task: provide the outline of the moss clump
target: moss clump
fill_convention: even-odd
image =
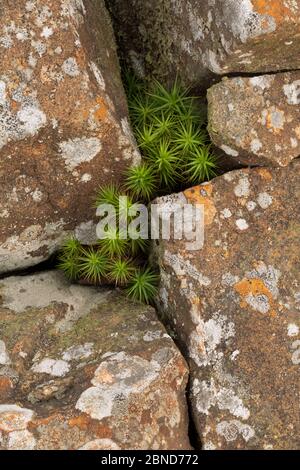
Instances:
[[[192,185],[198,184],[215,176],[217,163],[215,155],[213,154],[208,134],[206,128],[206,117],[199,104],[199,99],[189,95],[189,89],[183,88],[177,80],[169,90],[156,81],[149,88],[128,72],[125,76],[126,91],[128,96],[130,117],[135,135],[144,160],[140,166],[131,171],[129,188],[134,190],[135,194],[153,195],[153,187],[159,188],[156,193],[167,193],[176,191]],[[141,179],[141,173],[145,173],[145,177]]]
[[[145,231],[145,227],[141,226],[139,236],[134,239],[120,229],[121,220],[128,225],[132,220],[132,210],[138,209],[140,203],[147,203],[156,196],[177,191],[212,178],[216,173],[216,158],[213,153],[206,129],[206,121],[197,98],[189,96],[189,90],[182,87],[176,80],[171,89],[167,89],[156,81],[150,88],[130,74],[127,74],[125,81],[133,130],[143,157],[141,164],[128,170],[125,175],[125,182],[123,187],[110,184],[99,189],[95,202],[95,208],[107,203],[115,209],[116,224],[107,222],[105,234],[94,247],[83,247],[74,239],[68,240],[63,247],[59,259],[59,267],[73,280],[83,279],[93,284],[113,284],[125,289],[129,297],[140,302],[151,303],[156,295],[159,278],[147,265],[149,243]]]

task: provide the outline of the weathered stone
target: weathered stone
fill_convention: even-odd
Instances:
[[[294,70],[300,67],[300,0],[136,0],[108,0],[108,4],[115,22],[115,30],[119,37],[119,42],[124,56],[139,74],[146,75],[153,73],[165,82],[173,81],[176,74],[187,84],[204,86],[212,80],[213,74],[227,74],[233,72],[266,72],[282,70]]]
[[[227,153],[231,157],[236,158],[238,162],[250,165],[263,165],[284,166],[300,155],[300,71],[273,75],[265,75],[249,78],[239,78],[224,79],[218,84],[208,90],[208,115],[210,135],[214,143]]]
[[[187,408],[185,396],[185,389],[188,375],[186,364],[173,342],[157,319],[153,308],[128,301],[122,294],[107,290],[68,284],[61,273],[53,271],[26,277],[10,277],[0,282],[0,333],[2,348],[0,371],[0,382],[0,449],[89,449],[189,449]]]
[[[153,253],[161,269],[159,308],[176,333],[191,369],[191,389],[190,398],[195,424],[205,449],[300,449],[299,394],[300,332],[300,161],[294,161],[289,167],[272,169],[259,168],[234,171],[173,197],[173,204],[195,203],[204,204],[205,237],[203,249],[188,252],[185,240],[161,240]]]
[[[140,158],[129,129],[126,99],[123,91],[111,24],[102,0],[21,0],[17,2],[1,2],[0,45],[0,272],[33,265],[45,259],[57,249],[65,235],[75,228],[77,236],[84,241],[90,241],[94,211],[91,207],[96,189],[103,182],[120,180],[124,168]]]

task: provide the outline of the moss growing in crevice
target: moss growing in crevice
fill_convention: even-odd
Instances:
[[[107,205],[112,208],[115,216],[114,220],[108,219],[103,236],[99,240],[96,246],[88,247],[82,246],[74,239],[67,240],[59,256],[59,266],[71,280],[86,282],[93,285],[110,284],[124,289],[129,297],[139,302],[152,303],[157,291],[159,277],[148,265],[149,228],[140,224],[137,238],[130,237],[127,228],[132,220],[142,212],[141,203],[144,207],[155,197],[179,191],[208,180],[216,175],[217,160],[213,152],[206,128],[206,115],[199,98],[190,95],[190,90],[181,86],[177,79],[169,90],[155,80],[150,86],[127,71],[124,75],[124,82],[127,95],[132,128],[142,155],[142,162],[137,166],[128,169],[124,176],[124,186],[109,184],[99,189],[95,202],[97,208]],[[122,229],[121,221],[125,223],[126,231]],[[101,214],[102,220],[106,215],[105,211]]]

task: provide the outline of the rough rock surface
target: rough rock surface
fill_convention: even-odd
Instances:
[[[149,0],[106,0],[114,19],[115,29],[119,36],[119,41],[124,55],[139,73],[153,73],[164,81],[173,80],[177,73],[186,84],[206,85],[213,77],[212,72],[216,74],[227,74],[233,72],[266,72],[282,70],[292,70],[300,68],[300,0]]]
[[[17,2],[1,2],[0,43],[0,272],[33,265],[47,258],[58,246],[68,231],[76,229],[78,237],[85,241],[89,240],[94,212],[91,207],[95,191],[99,184],[111,180],[118,181],[124,168],[139,158],[128,124],[126,100],[121,83],[113,33],[109,17],[102,0],[21,0]]]
[[[153,308],[131,302],[117,292],[68,284],[59,272],[49,272],[26,277],[11,277],[0,281],[0,449],[190,449],[187,431],[188,422],[185,389],[188,373],[185,362],[173,342],[157,319]]]
[[[249,165],[263,165],[284,166],[290,163],[293,158],[300,156],[300,71],[288,73],[281,73],[273,75],[262,75],[257,77],[224,79],[219,84],[215,85],[208,90],[208,118],[210,135],[214,143],[227,153],[231,157],[235,157],[239,162]]]
[[[160,240],[153,254],[159,264],[162,276],[159,299],[159,307],[177,334],[182,350],[189,362],[191,373],[191,403],[194,420],[205,449],[300,449],[299,392],[300,328],[300,161],[294,161],[289,167],[273,169],[260,168],[232,171],[210,182],[173,196],[169,203],[196,203],[204,205],[205,236],[203,250],[188,251],[184,240]]]

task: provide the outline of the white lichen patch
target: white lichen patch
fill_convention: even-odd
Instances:
[[[46,38],[44,39],[49,39],[54,33],[53,29],[52,27],[44,26],[41,33],[41,37]]]
[[[262,209],[266,209],[272,204],[273,200],[272,196],[265,192],[263,192],[258,195],[257,201],[259,205]]]
[[[0,80],[0,105],[5,105],[6,101],[6,83],[4,81]]]
[[[257,207],[257,205],[255,201],[254,201],[249,201],[246,203],[246,207],[250,213],[251,212]]]
[[[26,429],[28,423],[32,420],[34,416],[34,412],[32,410],[25,408],[21,408],[20,406],[12,404],[2,404],[0,407],[0,430],[7,432],[22,430]]]
[[[221,410],[227,410],[234,416],[246,420],[250,417],[250,413],[249,409],[245,407],[242,400],[235,393],[233,389],[229,389],[221,386],[217,386],[212,378],[211,383],[204,381],[200,381],[195,379],[192,386],[192,395],[194,396],[198,412],[202,414],[208,415],[211,408],[216,406]]]
[[[236,350],[230,355],[230,359],[233,361],[235,361],[240,353],[240,351],[238,350]]]
[[[292,354],[292,363],[295,365],[299,365],[300,363],[300,340],[297,340],[292,343],[292,346],[291,346],[294,351]]]
[[[284,85],[283,88],[284,93],[287,99],[288,104],[293,105],[299,105],[300,103],[300,80],[297,80],[293,82],[294,83]]]
[[[196,269],[196,267],[192,265],[190,261],[185,259],[182,255],[176,255],[171,253],[166,250],[164,253],[164,259],[165,263],[171,266],[176,276],[186,276],[188,275],[198,282],[200,285],[207,286],[211,285],[211,280]]]
[[[89,245],[96,244],[97,242],[96,223],[92,220],[87,222],[83,222],[75,228],[75,236],[81,243],[85,245]]]
[[[80,180],[82,182],[87,183],[87,182],[91,181],[92,177],[92,175],[88,173],[84,173],[81,177]]]
[[[6,349],[6,346],[3,340],[0,340],[0,365],[7,365],[11,363],[9,356]]]
[[[242,218],[236,220],[236,224],[237,228],[241,231],[244,231],[248,229],[249,227],[249,226],[246,220]]]
[[[193,38],[194,42],[205,38],[205,29],[206,28],[205,24],[204,19],[199,16],[199,15],[195,14],[194,10],[189,3],[187,3],[188,11],[188,20]]]
[[[237,185],[235,186],[234,191],[235,195],[238,197],[248,197],[250,193],[250,184],[249,180],[246,175],[243,175],[239,180]]]
[[[297,336],[298,336],[299,332],[299,326],[294,323],[290,323],[287,328],[287,332],[288,336],[292,337]]]
[[[297,139],[292,137],[290,138],[291,146],[293,149],[294,149],[298,147],[299,143]]]
[[[238,276],[231,274],[233,273],[227,272],[222,275],[222,285],[227,286],[232,286],[238,282],[239,280]]]
[[[35,201],[33,202],[37,202],[37,203],[42,201],[43,195],[42,191],[38,190],[40,189],[34,189],[36,190],[32,191],[31,195],[33,200]]]
[[[223,72],[223,70],[219,62],[218,56],[217,55],[215,51],[208,49],[210,50],[206,50],[203,57],[203,61],[206,66],[212,71],[217,74],[222,74]]]
[[[72,171],[81,164],[88,162],[92,160],[98,155],[102,148],[102,144],[99,138],[93,137],[89,138],[87,137],[78,138],[70,139],[59,144],[61,154],[69,170]]]
[[[33,434],[27,430],[22,430],[18,431],[14,431],[9,433],[8,437],[7,446],[8,450],[34,450],[36,446],[36,442],[35,438]]]
[[[198,318],[198,324],[194,331],[190,334],[189,347],[189,355],[199,367],[216,364],[218,360],[222,359],[223,354],[222,350],[217,348],[235,335],[235,330],[234,323],[228,321],[225,315],[221,315],[220,312],[216,312],[211,319],[206,322],[202,320],[200,316]]]
[[[36,373],[43,373],[48,374],[52,376],[58,377],[62,377],[66,375],[69,371],[70,370],[70,366],[67,361],[62,360],[58,360],[49,358],[45,358],[40,362],[32,366],[32,371]]]
[[[227,442],[232,442],[238,439],[240,436],[247,442],[255,436],[255,432],[252,427],[237,420],[231,420],[229,421],[222,421],[217,424],[216,428],[217,434],[224,437]]]
[[[238,157],[239,156],[239,152],[237,150],[233,149],[227,145],[223,144],[220,148],[228,155],[235,157]]]
[[[269,299],[267,296],[262,294],[258,295],[254,295],[250,292],[245,298],[246,303],[253,309],[258,312],[264,314],[265,314],[270,310],[270,306]]]
[[[94,62],[90,62],[89,67],[90,65],[90,68],[93,73],[100,88],[104,91],[106,87],[105,81],[101,72],[99,68]]]
[[[284,128],[286,120],[285,114],[284,111],[274,106],[272,106],[267,112],[264,116],[265,116],[265,123],[270,131],[276,134],[280,133]]]
[[[2,80],[0,86],[0,149],[6,145],[11,140],[19,141],[27,137],[36,135],[41,128],[45,127],[47,123],[47,119],[46,115],[40,106],[36,98],[33,96],[26,97],[21,89],[17,91],[13,98],[21,104],[19,111],[15,114],[12,110],[9,102],[6,98],[6,86]]]
[[[163,334],[161,330],[156,330],[158,331],[150,331],[146,332],[144,336],[143,335],[143,340],[146,342],[151,342],[161,338]]]
[[[223,8],[222,23],[232,32],[233,36],[240,40],[242,43],[246,43],[251,38],[257,37],[261,35],[275,31],[276,27],[276,22],[273,16],[259,14],[254,10],[252,0],[227,0],[224,4]],[[223,29],[224,25],[222,25]]]
[[[155,361],[148,361],[138,356],[131,356],[123,352],[111,354],[106,361],[102,362],[95,372],[92,382],[92,386],[83,392],[76,404],[76,409],[88,414],[94,419],[102,420],[104,418],[112,415],[114,405],[121,397],[124,401],[132,394],[142,393],[158,376],[161,366]]]
[[[93,353],[93,349],[94,347],[93,343],[86,343],[82,345],[76,345],[72,346],[64,352],[62,356],[63,360],[68,362],[69,361],[76,360],[76,361],[90,357]]]
[[[250,144],[250,148],[253,153],[258,154],[261,149],[263,146],[262,142],[258,139],[256,138],[252,140]]]
[[[251,77],[249,80],[249,81],[252,86],[257,88],[263,91],[266,90],[268,90],[270,88],[274,81],[275,77],[271,75],[262,75],[264,76]]]
[[[232,215],[232,213],[230,209],[228,208],[224,208],[226,209],[223,209],[220,213],[221,218],[227,219],[231,217]]]
[[[80,70],[77,63],[76,58],[72,57],[69,57],[69,58],[65,60],[62,66],[62,69],[65,74],[73,78],[79,76],[80,74]]]

